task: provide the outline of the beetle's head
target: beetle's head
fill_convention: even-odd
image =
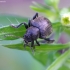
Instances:
[[[26,42],[28,45],[28,42],[31,42],[31,37],[27,34],[25,34],[24,37],[25,44]]]
[[[24,41],[27,45],[28,43],[28,42],[26,34],[24,36]]]

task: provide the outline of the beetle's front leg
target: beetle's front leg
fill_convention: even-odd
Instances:
[[[19,28],[22,24],[24,24],[24,25],[27,30],[28,26],[25,22],[23,23],[20,23],[19,25],[15,26],[12,24],[10,25],[15,28]]]
[[[31,49],[34,54],[35,49],[34,42],[34,41],[33,39],[31,42],[30,50]]]
[[[37,16],[38,18],[38,13],[36,13],[33,17],[32,19],[34,20]]]
[[[24,44],[24,48],[26,51],[26,46],[28,45]]]
[[[30,47],[30,44],[29,46],[28,41],[24,40],[24,44],[23,45],[25,50],[27,45],[28,46]]]

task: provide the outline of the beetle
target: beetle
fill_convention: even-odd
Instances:
[[[36,41],[37,45],[40,46],[40,43],[36,40],[39,38],[46,40],[48,43],[53,43],[55,41],[50,39],[51,38],[45,38],[48,36],[52,33],[53,30],[52,25],[49,19],[45,17],[41,16],[39,18],[38,13],[36,13],[31,20],[28,21],[28,24],[25,23],[27,22],[20,23],[20,24],[16,26],[12,25],[11,26],[15,28],[19,28],[23,23],[24,25],[27,30],[23,38],[24,38],[24,43],[25,41],[24,48],[27,44],[28,46],[28,42],[31,42],[31,49],[33,47],[35,50],[34,41]]]

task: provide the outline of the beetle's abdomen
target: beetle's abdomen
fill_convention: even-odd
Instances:
[[[52,32],[52,27],[51,23],[47,18],[43,17],[39,17],[33,20],[32,21],[32,26],[36,26],[35,27],[39,28],[39,29],[41,35],[39,36],[44,37],[45,37],[51,34]]]
[[[40,35],[41,33],[40,38],[45,38],[45,37],[50,35],[52,32],[52,28],[50,27],[46,28],[45,30],[41,29],[40,30]]]

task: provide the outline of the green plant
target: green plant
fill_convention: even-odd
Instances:
[[[44,45],[39,38],[39,42],[41,43],[41,46],[36,46],[36,50],[34,54],[31,51],[29,47],[26,47],[26,50],[24,50],[23,45],[24,43],[23,38],[22,38],[25,33],[26,29],[25,29],[24,25],[17,29],[10,27],[11,23],[17,24],[19,22],[20,23],[24,21],[26,22],[29,20],[27,20],[28,18],[12,15],[0,15],[0,24],[2,24],[2,26],[0,26],[0,46],[1,44],[0,49],[0,70],[70,70],[70,43],[69,41],[63,44],[62,44],[61,40],[59,40],[59,38],[61,39],[61,35],[62,37],[63,33],[68,34],[66,35],[70,37],[70,27],[68,27],[64,25],[63,26],[61,22],[61,18],[64,18],[60,15],[67,13],[65,12],[70,12],[69,8],[65,8],[61,9],[58,8],[58,4],[59,0],[45,0],[46,5],[39,4],[35,2],[32,3],[36,6],[31,6],[31,8],[35,10],[44,14],[44,16],[49,18],[52,23],[52,24],[54,31],[53,33],[54,35],[55,42],[52,44],[48,44],[44,43]],[[58,51],[60,50],[65,50],[67,51],[62,54]],[[58,42],[58,39],[60,42],[61,43],[56,43]],[[64,38],[67,39],[67,37]],[[69,48],[68,49],[68,50],[65,49]],[[16,22],[17,20],[18,22]]]

